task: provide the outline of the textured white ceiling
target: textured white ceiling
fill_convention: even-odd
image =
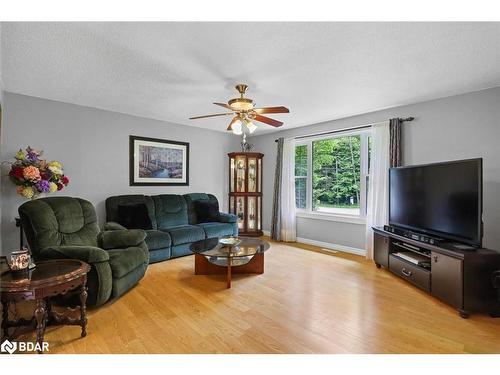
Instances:
[[[286,123],[281,129],[300,126],[371,111],[500,85],[500,23],[53,23],[2,23],[3,79],[8,91],[221,131],[225,131],[229,118],[223,118],[189,121],[190,116],[225,112],[210,103],[236,97],[233,85],[241,81],[250,85],[248,95],[260,106],[287,105],[292,113],[272,116]],[[258,132],[274,130],[264,124]]]

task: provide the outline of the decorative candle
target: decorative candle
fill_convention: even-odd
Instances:
[[[10,255],[10,262],[8,262],[9,266],[12,271],[17,271],[27,269],[29,265],[30,256],[28,250],[24,249],[23,250],[12,252]]]

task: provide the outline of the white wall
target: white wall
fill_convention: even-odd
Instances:
[[[480,157],[484,158],[484,225],[485,232],[483,240],[485,246],[500,250],[500,87],[492,89],[394,108],[318,124],[253,137],[249,141],[256,145],[256,150],[265,153],[264,173],[263,226],[266,231],[271,229],[272,197],[276,152],[275,139],[279,137],[291,137],[368,124],[395,117],[415,116],[415,121],[403,124],[403,160],[405,165]],[[357,248],[365,248],[364,234],[365,226],[354,224],[299,218],[297,222],[297,233],[299,237]],[[294,116],[292,107],[290,116]]]
[[[229,134],[131,116],[113,112],[15,94],[6,92],[4,96],[6,107],[1,155],[0,160],[11,160],[18,149],[27,145],[44,150],[44,157],[50,160],[58,160],[63,163],[65,172],[70,178],[70,185],[62,191],[53,194],[82,197],[95,203],[101,224],[104,219],[104,201],[108,196],[122,194],[145,194],[201,192],[211,193],[217,196],[223,209],[227,209],[227,152],[234,151],[235,140]],[[190,142],[190,185],[174,187],[129,187],[129,135],[134,135]],[[16,194],[14,186],[5,176],[7,172],[5,166],[2,171],[1,194],[3,247],[3,254],[12,251],[18,246],[18,231],[14,225],[14,218],[17,214],[17,208],[25,200]]]

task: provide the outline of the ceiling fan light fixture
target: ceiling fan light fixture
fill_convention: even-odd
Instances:
[[[246,98],[236,98],[228,101],[228,105],[235,110],[240,111],[246,111],[254,108],[253,101],[253,100]]]
[[[231,125],[231,129],[233,133],[233,134],[237,135],[241,135],[242,133],[242,124],[241,120],[237,119]]]
[[[249,133],[252,134],[257,128],[257,126],[251,121],[246,121],[246,126]]]
[[[231,111],[227,113],[221,113],[209,115],[190,117],[191,120],[216,117],[229,115],[234,116],[226,129],[236,135],[245,135],[254,133],[257,128],[254,121],[275,127],[276,128],[282,126],[283,122],[274,119],[263,115],[266,114],[289,113],[289,109],[283,106],[267,107],[263,107],[257,108],[253,100],[243,97],[249,87],[245,84],[239,84],[235,86],[241,97],[230,99],[227,103],[215,102],[213,104]]]

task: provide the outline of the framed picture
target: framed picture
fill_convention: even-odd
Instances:
[[[189,143],[135,136],[130,136],[130,186],[143,185],[141,186],[170,185],[176,186],[183,185],[189,185]]]

